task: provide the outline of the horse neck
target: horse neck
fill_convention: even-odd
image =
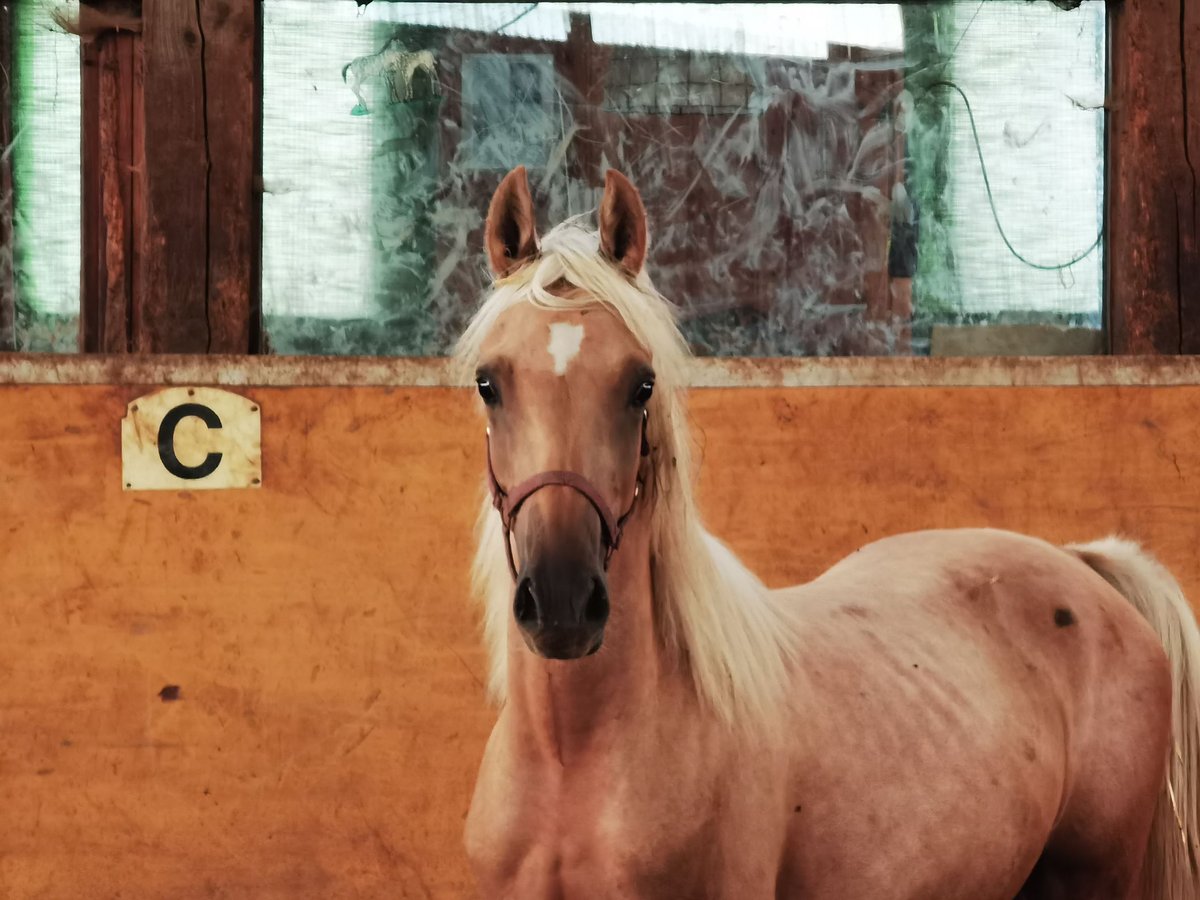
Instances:
[[[651,711],[679,691],[683,683],[675,666],[664,664],[655,630],[648,517],[637,515],[627,525],[619,550],[614,554],[608,577],[611,614],[601,651],[589,658],[564,662],[543,659],[528,651],[511,622],[508,649],[509,688],[505,710],[521,733],[529,752],[565,764],[568,758],[608,745],[616,732],[624,735],[655,718]]]

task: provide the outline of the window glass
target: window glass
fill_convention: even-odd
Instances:
[[[407,3],[264,0],[264,308],[269,347],[276,352],[435,355],[447,353],[488,283],[479,230],[488,199],[505,170],[527,165],[543,227],[594,211],[607,167],[622,169],[641,189],[651,218],[651,272],[659,289],[680,306],[684,330],[698,353],[724,355],[810,355],[1092,351],[1098,349],[1102,306],[1104,3],[1089,0],[1073,11],[1022,0],[964,0],[914,4]]]
[[[81,83],[79,38],[66,32],[57,24],[56,15],[74,18],[78,7],[77,0],[26,0],[15,5],[14,76],[12,87],[13,144],[10,152],[13,175],[13,209],[14,343],[16,350],[65,352],[78,350],[81,256]]]

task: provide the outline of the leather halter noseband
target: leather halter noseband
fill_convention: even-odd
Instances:
[[[509,568],[515,582],[519,578],[512,549],[511,534],[519,509],[529,497],[543,488],[554,485],[569,487],[584,497],[591,505],[599,517],[605,552],[603,566],[607,570],[614,552],[618,549],[623,529],[634,510],[644,486],[640,472],[635,487],[634,497],[628,509],[619,517],[615,516],[597,489],[583,476],[568,470],[548,470],[526,479],[508,491],[501,487],[495,476],[490,452],[490,428],[486,434],[488,483],[494,506],[500,515],[503,529],[505,550]],[[641,428],[641,456],[646,457],[649,453],[647,434],[648,411],[643,409]]]

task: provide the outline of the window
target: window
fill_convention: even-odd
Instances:
[[[543,226],[594,210],[606,167],[620,167],[641,188],[652,219],[651,271],[661,291],[680,305],[686,334],[699,353],[723,355],[944,354],[982,352],[1098,352],[1102,346],[1106,4],[1087,0],[1075,11],[1023,0],[949,0],[911,4],[430,3],[264,0],[262,303],[268,349],[283,353],[438,355],[447,353],[487,284],[479,227],[491,192],[502,173],[518,163],[530,167]],[[13,65],[13,282],[0,341],[24,350],[68,350],[77,347],[80,303],[80,46],[54,19],[77,10],[78,0],[32,0],[16,5]]]
[[[500,173],[521,162],[529,167],[545,225],[594,208],[605,167],[619,167],[641,188],[652,219],[652,273],[661,291],[682,306],[686,334],[700,353],[731,355],[917,354],[951,352],[981,339],[977,325],[1076,326],[1078,347],[1097,351],[1102,305],[1104,3],[1092,0],[1070,13],[1043,2],[963,0],[928,4],[529,4],[373,3],[364,9],[312,0],[265,0],[263,313],[274,351],[433,355],[446,353],[486,285],[478,226]]]
[[[55,13],[73,15],[79,4],[35,0],[16,4],[12,95],[13,143],[11,154],[13,177],[13,213],[14,345],[17,350],[62,352],[77,350],[80,308],[81,192],[80,118],[81,84],[79,38],[66,33],[56,22]]]
[[[1105,17],[1102,3],[1087,4],[1064,19],[1052,4],[987,4],[978,8],[957,42],[951,79],[960,91],[944,87],[950,115],[944,245],[938,249],[936,232],[921,249],[943,266],[940,272],[918,280],[917,304],[935,323],[1056,322],[1095,330],[1072,345],[1081,352],[1097,352],[1103,287],[1102,241],[1104,157],[1103,104],[1105,79]]]

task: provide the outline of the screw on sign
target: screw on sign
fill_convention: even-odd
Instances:
[[[261,412],[258,404],[250,398],[222,389],[207,387],[167,388],[131,401],[121,422],[123,486],[125,490],[200,490],[254,488],[261,486]]]

